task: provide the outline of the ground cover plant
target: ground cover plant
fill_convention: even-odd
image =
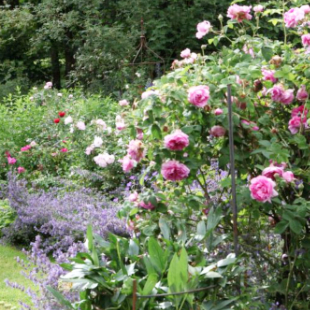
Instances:
[[[53,137],[52,147],[59,146],[57,156],[48,155],[58,159],[48,170],[71,179],[76,183],[80,180],[69,167],[80,169],[79,176],[87,173],[113,177],[121,169],[126,184],[122,191],[114,182],[116,193],[106,196],[118,204],[116,220],[126,222],[126,235],[112,230],[103,235],[98,228],[105,220],[93,208],[74,242],[61,247],[55,256],[57,264],[52,268],[46,255],[59,247],[52,230],[45,230],[45,226],[68,228],[70,239],[75,235],[74,223],[84,208],[77,203],[63,205],[60,198],[78,195],[69,187],[62,193],[26,185],[25,195],[38,201],[37,196],[47,195],[51,207],[47,214],[42,203],[44,223],[39,225],[33,209],[34,203],[28,203],[25,208],[11,206],[17,213],[16,226],[23,220],[41,234],[35,240],[30,255],[37,262],[48,281],[41,283],[42,296],[35,296],[35,307],[50,309],[204,309],[209,310],[240,309],[281,309],[292,310],[309,308],[309,217],[310,213],[309,196],[309,101],[310,39],[309,34],[310,6],[301,1],[281,4],[271,2],[253,7],[234,3],[227,10],[228,23],[219,15],[220,29],[208,21],[200,21],[192,32],[202,44],[202,54],[191,53],[190,46],[186,46],[172,65],[172,71],[155,81],[151,87],[134,100],[124,95],[117,105],[105,109],[108,117],[98,119],[97,108],[88,115],[88,107],[80,108],[62,100],[63,95],[54,94],[50,102],[45,93],[53,86],[47,82],[43,94],[49,108],[43,115],[48,115],[48,119],[42,118],[40,124],[48,127],[42,134],[42,139],[47,136]],[[32,165],[24,155],[44,143],[36,143],[4,150],[6,169],[14,171],[16,180],[21,182],[24,177],[33,182],[38,169],[37,163]],[[238,252],[234,249],[231,205],[231,175],[228,138],[228,100],[232,100],[238,211]],[[261,23],[270,23],[282,31],[277,40],[268,38],[260,27]],[[101,193],[108,194],[104,181],[88,199],[102,201]],[[220,42],[229,43],[219,47],[216,53],[206,54],[205,43],[218,46]],[[58,208],[62,210],[56,219],[67,219],[54,226],[54,217],[49,218]],[[66,215],[66,211],[76,216],[71,224]],[[231,85],[232,96],[228,98],[227,85]],[[67,160],[64,156],[72,149],[72,154]],[[81,242],[87,229],[86,243]],[[57,270],[49,277],[48,269]],[[43,103],[40,96],[36,95],[37,101]],[[46,242],[56,248],[46,247]]]

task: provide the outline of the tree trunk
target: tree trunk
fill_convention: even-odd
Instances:
[[[52,76],[52,81],[55,88],[59,89],[61,88],[61,75],[60,68],[59,55],[58,48],[56,44],[52,43],[50,54],[51,58]]]

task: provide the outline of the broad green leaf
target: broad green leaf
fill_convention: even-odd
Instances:
[[[261,50],[262,52],[262,54],[265,60],[268,61],[272,58],[273,54],[273,52],[272,48],[265,46],[263,46]]]
[[[165,239],[170,240],[170,234],[171,234],[169,225],[167,221],[162,217],[159,220],[159,225],[161,232],[163,235]]]
[[[66,300],[62,294],[53,288],[49,286],[46,286],[47,290],[56,298],[59,303],[68,309],[74,309],[74,308],[68,300]]]
[[[147,295],[151,293],[156,284],[158,280],[158,277],[156,273],[151,273],[153,274],[149,274],[146,282],[143,289],[142,294],[143,295]]]
[[[164,251],[160,245],[158,243],[154,237],[152,237],[149,239],[148,246],[148,250],[150,257],[150,259],[152,263],[156,270],[160,273],[164,272],[164,271],[166,264],[166,255]]]
[[[281,222],[277,223],[277,226],[276,224],[274,232],[277,234],[281,234],[288,228],[289,224],[287,221],[283,221],[283,219]]]
[[[139,246],[134,242],[135,241],[131,239],[129,242],[129,246],[128,253],[130,256],[137,256],[139,253]]]
[[[200,221],[197,226],[197,231],[195,237],[195,239],[199,241],[203,240],[206,234],[206,228],[205,221]]]

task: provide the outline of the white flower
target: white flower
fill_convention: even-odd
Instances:
[[[143,92],[141,96],[142,99],[145,99],[153,95],[158,96],[159,94],[160,93],[156,90],[150,90]]]
[[[122,130],[126,128],[126,125],[124,119],[119,115],[117,115],[115,120],[116,126],[116,127],[118,130]]]
[[[70,116],[69,116],[65,118],[64,122],[67,126],[67,124],[71,124],[73,121],[72,117]]]
[[[70,133],[73,133],[74,131],[74,125],[72,123],[70,126]]]
[[[138,72],[136,72],[135,74],[139,79],[141,76],[142,75]]]
[[[95,121],[95,122],[100,129],[102,130],[106,130],[107,125],[106,124],[102,119],[99,119]]]
[[[31,147],[34,147],[38,144],[34,141],[32,141],[30,144]]]
[[[57,93],[58,98],[59,97],[62,97],[63,96],[62,93]]]
[[[95,157],[94,158],[95,163],[99,166],[103,168],[107,166],[109,164],[111,164],[115,161],[115,157],[112,155],[107,154],[109,153],[102,153],[104,154],[100,154]]]
[[[28,99],[31,101],[33,101],[34,97],[32,96]]]
[[[86,129],[85,123],[83,121],[79,121],[78,123],[77,121],[76,127],[80,130],[82,131]]]
[[[73,98],[73,95],[71,94],[69,94],[68,98],[71,99]]]
[[[103,141],[100,137],[98,137],[96,136],[94,139],[93,146],[96,148],[100,147],[101,145],[102,147]]]
[[[125,99],[121,100],[119,102],[120,107],[121,106],[128,106],[129,104],[129,102]]]

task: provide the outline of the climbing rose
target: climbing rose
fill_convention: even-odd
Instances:
[[[291,28],[295,27],[304,19],[305,15],[305,13],[303,9],[299,8],[293,8],[284,14],[284,20],[286,27]]]
[[[53,87],[53,83],[51,82],[47,82],[44,87],[44,89],[51,89]]]
[[[106,124],[102,119],[99,119],[95,121],[96,124],[98,128],[102,130],[106,130],[107,129],[107,125]]]
[[[297,92],[296,96],[297,100],[302,101],[306,101],[308,98],[308,91],[307,93],[305,85],[301,85],[301,87]]]
[[[224,127],[220,126],[213,126],[210,130],[210,134],[215,137],[221,137],[225,135],[226,131]]]
[[[142,200],[139,204],[139,207],[150,210],[152,210],[156,207],[154,206],[150,203],[151,202],[146,203],[143,201]]]
[[[259,176],[257,177],[256,177],[251,180],[251,184],[249,188],[251,192],[251,197],[256,200],[262,202],[267,202],[267,201],[271,203],[271,198],[272,198],[278,195],[278,194],[275,189],[276,183],[272,180],[271,179],[264,176]]]
[[[129,102],[125,99],[121,100],[119,102],[120,107],[121,106],[128,106],[129,104]]]
[[[295,116],[289,121],[289,125],[288,127],[291,133],[293,134],[297,134],[299,131],[302,125],[301,117],[297,116]]]
[[[142,99],[145,99],[153,95],[158,96],[159,94],[160,93],[156,90],[150,90],[143,92],[141,96]]]
[[[8,160],[8,164],[10,165],[14,165],[17,161],[16,159],[12,157],[8,157],[7,160]]]
[[[59,120],[61,119],[57,118],[55,120],[54,118],[54,123],[57,124],[61,121]]]
[[[189,145],[189,140],[188,135],[184,133],[180,130],[176,130],[175,132],[171,134],[166,136],[164,139],[164,143],[165,147],[171,150],[178,151],[178,150],[182,150]]]
[[[280,102],[286,105],[290,104],[294,99],[294,97],[293,90],[291,89],[285,90],[282,84],[278,85],[274,85],[272,89],[270,91],[272,100],[276,102]]]
[[[291,115],[292,117],[296,116],[300,116],[304,115],[302,116],[306,117],[308,113],[308,110],[304,108],[306,107],[303,105],[300,106],[292,109]]]
[[[277,78],[274,77],[275,71],[273,70],[268,70],[264,68],[260,71],[262,71],[263,77],[264,80],[268,81],[268,80],[272,82],[273,83],[277,82]]]
[[[310,12],[310,6],[308,5],[304,5],[299,8],[303,10],[305,14],[309,14]]]
[[[179,181],[183,179],[188,177],[190,170],[187,166],[175,160],[169,160],[163,164],[161,168],[161,172],[163,176],[166,180],[177,181]]]
[[[25,172],[25,168],[23,167],[18,167],[17,170],[18,173],[20,174],[24,172]]]
[[[94,158],[95,163],[99,166],[104,168],[105,167],[109,164],[111,164],[113,163],[115,159],[113,155],[110,155],[106,153],[102,153],[104,154],[100,154],[95,157]]]
[[[254,12],[258,13],[259,12],[263,12],[264,8],[262,5],[258,5],[254,7],[253,10]]]
[[[253,19],[251,14],[250,16],[251,6],[240,6],[236,4],[234,4],[228,8],[227,14],[227,18],[228,17],[231,19],[238,20],[236,21],[241,22],[246,19],[249,20]]]
[[[200,85],[201,86],[196,86],[189,88],[188,93],[188,101],[195,106],[202,108],[206,106],[208,102],[210,95],[209,88],[208,86]]]
[[[102,138],[96,136],[94,139],[94,141],[92,145],[96,148],[98,148],[102,146],[103,142]]]
[[[204,21],[197,24],[197,29],[196,38],[200,39],[206,35],[207,34],[208,34],[212,26],[211,25],[209,21]]]
[[[180,56],[183,58],[189,58],[191,56],[191,52],[189,48],[187,48],[181,52]]]
[[[283,173],[283,179],[288,183],[292,182],[295,178],[295,177],[292,171],[287,171]]]
[[[275,179],[275,175],[277,175],[281,177],[282,177],[283,173],[284,172],[282,167],[272,166],[270,166],[266,168],[262,171],[262,175],[266,177],[270,178],[274,180]]]
[[[116,126],[116,129],[122,131],[120,130],[124,130],[126,127],[125,120],[119,115],[117,115],[116,118],[115,122]]]
[[[31,149],[31,145],[27,145],[21,148],[21,150],[22,152],[27,151]]]
[[[131,140],[129,143],[127,151],[128,155],[134,160],[138,162],[144,157],[144,147],[143,143],[139,140]]]
[[[93,144],[89,146],[88,146],[85,151],[86,156],[87,155],[90,155],[93,150],[94,150],[95,146]]]
[[[63,148],[59,151],[63,153],[69,152],[68,151],[68,149],[67,148]]]
[[[222,114],[223,112],[223,110],[219,108],[217,108],[214,112],[215,116],[216,114],[217,116]]]
[[[66,113],[62,111],[61,111],[59,113],[58,111],[58,115],[61,117],[64,117]]]
[[[139,195],[136,191],[132,193],[131,193],[128,198],[128,199],[130,202],[134,202],[138,200]]]
[[[136,162],[134,161],[136,160],[131,159],[129,155],[127,155],[118,161],[121,163],[122,163],[122,168],[124,172],[128,172],[134,167]]]
[[[305,34],[301,36],[303,46],[305,47],[309,47],[310,45],[310,34]]]

